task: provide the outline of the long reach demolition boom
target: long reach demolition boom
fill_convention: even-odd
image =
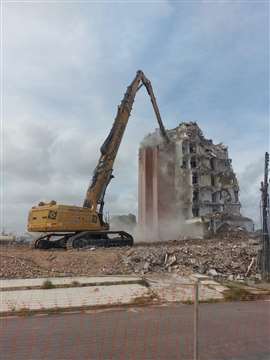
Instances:
[[[85,197],[83,207],[64,205],[58,204],[54,201],[47,203],[40,202],[38,206],[33,206],[29,213],[28,222],[28,231],[44,233],[35,241],[35,248],[46,249],[55,247],[68,248],[79,248],[87,246],[120,246],[133,244],[133,239],[131,235],[123,231],[109,231],[109,224],[104,221],[103,216],[104,198],[107,187],[113,177],[113,165],[127,125],[135,98],[138,91],[144,85],[151,99],[152,104],[160,129],[160,133],[165,142],[168,143],[169,139],[163,124],[151,83],[146,77],[143,72],[139,70],[134,79],[128,87],[123,99],[118,108],[114,122],[109,134],[100,149],[101,154]]]
[[[101,155],[94,173],[93,179],[89,186],[83,206],[95,211],[97,210],[97,206],[100,205],[99,213],[102,213],[104,202],[104,197],[106,189],[110,181],[113,177],[112,173],[113,171],[113,165],[128,122],[136,94],[140,87],[144,85],[146,88],[151,100],[156,116],[160,128],[160,132],[167,143],[169,140],[162,121],[159,110],[153,91],[151,83],[145,76],[142,71],[138,71],[134,79],[128,88],[122,101],[118,109],[114,123],[110,132],[100,149]]]

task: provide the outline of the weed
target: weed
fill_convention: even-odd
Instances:
[[[221,302],[221,299],[209,298],[210,299],[199,300],[199,304],[203,304],[204,303],[208,304],[209,302],[209,304],[213,303],[217,303]],[[189,305],[193,305],[194,303],[194,301],[190,299],[183,301],[181,301],[181,303]]]
[[[151,303],[153,299],[150,295],[150,297],[146,296],[137,296],[139,297],[135,297],[133,301],[133,304],[138,305],[143,305]]]
[[[148,288],[150,287],[149,283],[148,282],[145,278],[141,278],[137,283]]]
[[[51,281],[47,279],[48,280],[45,280],[41,286],[42,289],[50,289],[55,288],[55,286]]]
[[[238,286],[232,285],[227,285],[228,288],[229,289],[224,291],[224,299],[227,301],[244,301],[253,300],[254,296],[250,292],[243,288]]]
[[[194,303],[192,300],[188,299],[189,300],[182,301],[180,302],[184,304],[191,305]]]
[[[19,309],[17,313],[19,314],[17,315],[24,316],[29,316],[33,315],[34,312],[30,309],[26,307],[23,307]]]
[[[44,312],[49,315],[52,314],[58,314],[64,311],[66,311],[66,308],[62,309],[58,307],[53,308],[45,309]],[[68,311],[68,308],[67,309]]]
[[[222,299],[214,298],[208,298],[210,299],[200,300],[199,303],[208,303],[206,304],[210,303],[208,304],[214,303],[218,303],[222,301]]]

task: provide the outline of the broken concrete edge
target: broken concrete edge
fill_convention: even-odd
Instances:
[[[0,291],[2,292],[7,291],[30,290],[35,290],[39,289],[48,290],[59,288],[64,288],[85,287],[107,286],[120,285],[127,285],[136,284],[149,288],[150,286],[146,279],[143,278],[134,280],[109,281],[102,282],[98,282],[80,283],[81,282],[75,280],[69,284],[53,284],[53,282],[52,282],[53,278],[49,278],[51,279],[46,279],[48,280],[52,283],[51,286],[47,288],[42,285],[24,286],[10,287],[6,288],[0,287]]]

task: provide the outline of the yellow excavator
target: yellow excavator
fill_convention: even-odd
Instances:
[[[137,91],[144,85],[150,97],[159,126],[161,135],[165,142],[169,142],[168,136],[164,127],[150,81],[145,76],[143,72],[139,70],[127,90],[121,103],[118,107],[117,113],[111,130],[100,149],[101,154],[86,194],[86,196],[82,207],[58,204],[54,200],[48,203],[40,202],[37,206],[33,206],[29,213],[28,220],[28,231],[33,232],[42,233],[34,242],[34,247],[38,249],[61,248],[69,249],[76,248],[81,248],[91,246],[133,246],[133,237],[125,231],[110,231],[108,223],[104,220],[103,216],[104,198],[107,187],[113,177],[113,166],[132,108]]]

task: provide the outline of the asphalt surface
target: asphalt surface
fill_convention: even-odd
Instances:
[[[1,360],[12,359],[20,360],[27,359],[102,359],[136,359],[140,360],[149,359],[177,359],[182,360],[193,359],[193,305],[170,305],[159,307],[144,307],[74,314],[66,314],[9,318],[1,319],[1,334],[0,338]],[[199,360],[270,360],[270,301],[257,301],[255,302],[242,302],[211,304],[201,304],[199,318]]]

